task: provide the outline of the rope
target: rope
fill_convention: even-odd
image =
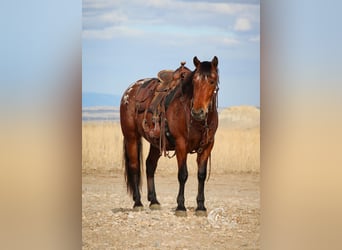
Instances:
[[[211,155],[210,153],[208,160],[209,158],[209,172],[208,177],[206,181],[207,183],[209,181],[211,172]]]

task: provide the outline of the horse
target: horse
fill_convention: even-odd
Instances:
[[[200,61],[196,55],[193,59],[195,70],[187,72],[178,78],[176,86],[166,95],[163,105],[164,112],[159,114],[161,117],[159,121],[162,135],[158,138],[151,136],[142,125],[149,119],[145,112],[138,111],[139,103],[137,97],[142,88],[151,85],[153,81],[160,85],[160,79],[150,78],[139,80],[128,87],[121,98],[120,111],[120,120],[123,137],[123,158],[127,191],[133,198],[134,204],[132,209],[137,210],[143,209],[140,192],[141,186],[142,144],[142,138],[146,139],[150,144],[148,156],[146,160],[147,196],[151,209],[160,209],[161,207],[156,194],[154,180],[154,176],[158,161],[163,152],[173,151],[177,158],[179,190],[177,198],[177,207],[174,213],[178,216],[186,216],[184,193],[185,184],[188,178],[187,157],[188,153],[197,153],[197,160],[198,170],[197,175],[198,181],[197,206],[195,214],[199,216],[206,216],[204,189],[207,172],[208,158],[210,165],[211,154],[214,144],[214,139],[218,124],[217,100],[219,79],[218,59],[215,55],[211,61]],[[160,147],[162,142],[165,147]],[[164,106],[167,101],[167,107]]]

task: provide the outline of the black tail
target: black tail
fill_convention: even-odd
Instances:
[[[137,140],[138,146],[138,169],[132,169],[130,166],[129,158],[127,153],[125,140],[124,138],[123,145],[123,163],[125,166],[125,179],[127,187],[127,191],[131,196],[133,193],[135,188],[135,184],[133,183],[137,182],[139,189],[141,189],[141,171],[143,159],[142,154],[143,152],[141,139]]]

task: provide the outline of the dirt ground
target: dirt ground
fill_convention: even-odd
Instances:
[[[176,198],[178,191],[177,175],[156,176],[156,192],[162,207],[159,211],[149,210],[146,194],[146,180],[143,181],[142,192],[143,211],[136,212],[132,210],[133,201],[126,192],[126,187],[121,173],[106,175],[83,175],[82,182],[82,233],[83,249],[260,249],[260,203],[259,174],[232,174],[218,175],[212,174],[205,187],[206,205],[208,212],[208,217],[198,217],[193,213],[196,206],[197,184],[197,177],[190,174],[185,187],[185,204],[188,210],[187,217],[177,217],[174,213],[176,206]]]

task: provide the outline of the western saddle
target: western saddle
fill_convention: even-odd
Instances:
[[[163,138],[165,130],[165,112],[167,107],[165,107],[165,100],[172,90],[174,90],[181,82],[191,71],[185,66],[185,62],[181,62],[181,66],[175,70],[162,70],[157,74],[157,78],[151,78],[144,80],[144,81],[139,88],[136,95],[136,112],[140,113],[144,112],[144,118],[142,124],[143,129],[150,139],[160,139],[160,144],[162,140],[165,141],[165,138]],[[164,148],[163,148],[165,153],[165,146]]]

